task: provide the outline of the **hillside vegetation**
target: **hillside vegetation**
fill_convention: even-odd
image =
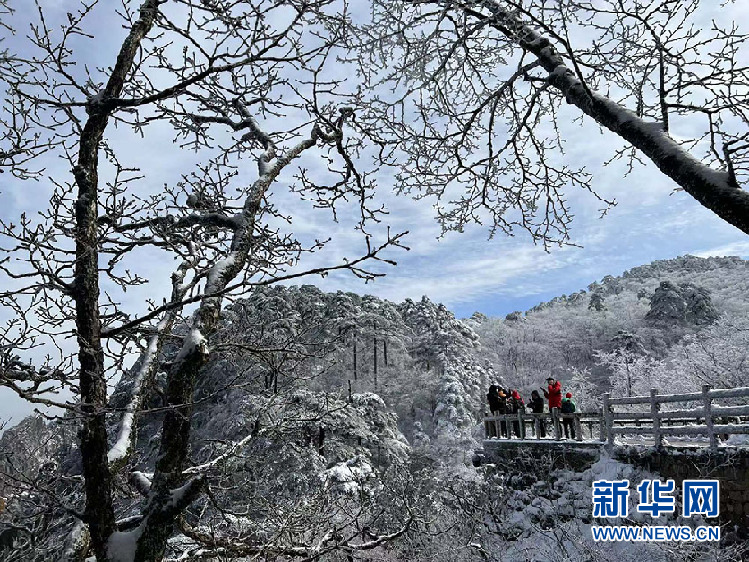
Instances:
[[[314,286],[261,288],[226,309],[214,345],[218,357],[201,372],[193,413],[188,474],[205,473],[208,494],[194,503],[170,544],[169,560],[202,559],[195,553],[241,547],[225,559],[260,556],[268,560],[288,560],[300,545],[319,545],[320,560],[349,560],[361,543],[376,560],[440,561],[500,559],[503,552],[519,553],[542,547],[544,560],[603,560],[612,555],[607,546],[589,544],[589,480],[597,478],[602,465],[583,475],[555,474],[545,459],[520,459],[503,468],[473,469],[469,461],[481,437],[486,388],[495,381],[519,389],[526,396],[550,374],[561,379],[583,408],[595,408],[601,391],[641,393],[654,384],[664,389],[749,384],[747,301],[749,267],[741,259],[683,257],[636,268],[619,277],[607,277],[583,290],[498,319],[476,314],[464,321],[426,297],[397,304],[371,296],[323,292]],[[7,560],[42,561],[66,551],[65,560],[84,560],[76,512],[82,505],[80,456],[75,436],[78,420],[70,414],[52,423],[32,417],[6,432],[0,441],[0,493],[7,501],[0,522],[15,534],[16,548]],[[136,419],[137,439],[118,480],[117,509],[123,530],[135,519],[148,495],[165,409],[162,373],[148,389],[145,412]],[[111,442],[138,369],[137,362],[120,380],[110,400]],[[179,352],[177,345],[167,345],[160,360],[165,368]],[[638,547],[641,559],[652,559],[654,545]],[[571,550],[554,550],[561,543],[582,545]]]
[[[584,406],[595,406],[597,395],[611,389],[613,393],[627,393],[626,375],[629,371],[633,393],[647,393],[652,386],[670,390],[674,383],[681,389],[697,390],[705,383],[720,387],[749,384],[749,319],[749,262],[736,257],[704,258],[687,256],[669,260],[663,260],[629,270],[619,277],[607,276],[583,290],[538,304],[526,313],[514,312],[503,318],[489,318],[477,313],[468,322],[481,338],[482,356],[492,363],[507,385],[529,390],[538,387],[548,375],[558,378],[575,393]]]

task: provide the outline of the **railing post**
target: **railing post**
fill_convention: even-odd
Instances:
[[[522,409],[518,409],[517,415],[519,427],[519,438],[522,440],[526,439],[525,438],[525,428],[524,417]]]
[[[613,425],[613,412],[611,411],[610,398],[610,393],[605,393],[603,396],[603,411],[605,422],[607,443],[608,447],[613,447],[614,442]]]
[[[580,420],[580,413],[573,413],[573,426],[575,429],[575,438],[578,442],[583,440],[582,430],[582,426]]]
[[[606,441],[605,419],[603,407],[602,405],[600,412],[600,421],[599,419],[600,427],[600,439],[601,443]]]
[[[705,423],[707,427],[707,433],[711,449],[717,449],[717,439],[713,429],[712,404],[711,405],[712,400],[709,394],[711,386],[705,383],[702,387],[703,405],[705,413]]]
[[[561,431],[558,410],[558,408],[554,407],[551,412],[552,418],[552,423],[554,430],[555,440],[561,440]]]
[[[541,420],[535,415],[533,416],[534,422],[534,430],[536,438],[539,439],[541,438]]]
[[[651,387],[650,392],[650,409],[653,422],[653,431],[655,448],[659,450],[662,446],[662,437],[660,425],[660,419],[659,415],[660,409],[660,404],[656,401],[657,389]]]
[[[490,424],[494,422],[492,422],[487,420],[487,415],[488,414],[484,413],[484,421],[485,435],[485,439],[489,439],[491,437]]]

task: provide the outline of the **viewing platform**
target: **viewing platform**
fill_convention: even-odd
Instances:
[[[598,448],[603,445],[610,449],[615,443],[661,447],[685,448],[706,447],[713,449],[732,445],[730,437],[734,435],[749,435],[749,386],[730,389],[713,389],[708,385],[704,385],[701,392],[680,394],[659,394],[657,389],[651,389],[650,395],[612,398],[609,393],[603,394],[603,405],[599,412],[561,413],[556,407],[549,413],[525,413],[496,415],[484,413],[485,444],[493,447],[527,443],[542,444],[554,447]],[[565,420],[569,420],[568,429],[574,429],[574,438],[565,439],[562,427]],[[675,405],[675,409],[667,410],[663,405]],[[641,407],[645,411],[635,411]]]

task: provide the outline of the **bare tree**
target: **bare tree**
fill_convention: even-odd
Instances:
[[[327,62],[347,28],[346,6],[333,0],[241,2],[237,1],[143,0],[139,6],[124,0],[116,11],[107,3],[89,0],[63,17],[36,1],[34,10],[23,9],[5,24],[32,18],[25,44],[14,46],[0,59],[0,74],[7,102],[3,111],[0,162],[20,180],[38,176],[30,166],[47,151],[67,164],[73,173],[49,173],[53,188],[49,205],[39,209],[39,216],[2,221],[3,314],[9,321],[0,335],[0,383],[32,403],[62,408],[81,423],[80,442],[86,507],[67,510],[80,520],[70,557],[85,556],[89,541],[76,538],[86,534],[98,561],[161,560],[181,514],[207,487],[203,470],[186,473],[194,393],[202,369],[208,362],[224,299],[254,286],[342,269],[367,280],[381,274],[369,270],[366,262],[383,261],[382,250],[399,244],[399,233],[375,245],[364,229],[379,218],[380,210],[371,208],[373,183],[355,165],[359,143],[345,134],[352,116],[343,82],[326,74]],[[279,226],[292,220],[273,204],[271,189],[291,184],[291,190],[331,211],[346,198],[358,201],[359,227],[366,247],[361,254],[341,263],[304,270],[296,266],[306,254],[321,249],[325,241],[302,242]],[[153,475],[135,474],[133,483],[148,494],[140,515],[119,521],[116,514],[117,477],[127,466],[138,421],[158,372],[166,372],[160,451]],[[176,132],[175,143],[196,153],[194,165],[174,185],[153,186],[153,170],[138,168],[123,151],[122,130],[134,133],[126,142],[143,143],[170,124]],[[123,304],[126,289],[149,283],[148,260],[176,259],[170,292],[133,311]],[[142,352],[127,406],[113,413],[108,407],[107,380],[121,371],[134,350]],[[110,67],[85,60],[97,47],[104,26],[116,16],[126,33]],[[179,352],[167,365],[161,362],[166,341],[178,344]],[[325,161],[322,172],[311,173],[304,166],[312,153]],[[301,545],[282,554],[316,558],[316,550]],[[112,445],[107,432],[108,413],[119,419]],[[55,348],[40,365],[19,356],[30,357]],[[151,285],[163,290],[168,283],[151,279]],[[259,551],[248,545],[238,556]]]
[[[364,96],[366,109],[357,116],[360,127],[380,146],[380,159],[400,169],[399,190],[420,197],[435,196],[439,202],[438,217],[444,230],[460,231],[472,221],[490,225],[492,234],[522,228],[544,244],[566,242],[572,214],[567,201],[571,187],[595,192],[591,176],[584,168],[569,167],[564,158],[564,120],[577,119],[612,131],[626,143],[613,157],[626,159],[630,165],[647,158],[681,189],[726,221],[749,234],[749,195],[743,187],[749,178],[749,118],[747,36],[734,21],[723,27],[711,17],[713,3],[696,0],[606,0],[600,1],[494,0],[455,0],[376,2],[374,22],[352,38],[365,56],[354,59],[373,91]],[[614,201],[603,201],[604,209]]]
[[[99,561],[160,560],[178,527],[219,557],[267,554],[314,559],[334,550],[350,553],[373,548],[408,531],[412,518],[391,532],[356,539],[325,532],[318,545],[232,543],[186,526],[180,516],[196,498],[211,494],[203,467],[217,467],[247,442],[241,439],[199,467],[190,467],[189,448],[195,388],[213,351],[223,301],[249,289],[313,273],[346,270],[366,280],[378,275],[367,263],[384,259],[383,251],[399,244],[399,233],[374,244],[366,229],[382,215],[372,200],[372,174],[356,168],[369,140],[379,149],[375,162],[399,167],[399,191],[440,197],[439,219],[446,231],[489,218],[493,232],[524,228],[544,244],[567,241],[571,216],[564,193],[571,185],[593,191],[590,175],[564,165],[558,121],[564,100],[629,143],[618,155],[634,161],[641,152],[698,201],[738,228],[749,233],[749,196],[739,187],[747,180],[747,69],[740,58],[747,36],[734,29],[692,27],[701,7],[697,0],[561,2],[499,0],[375,2],[375,24],[352,30],[347,5],[340,0],[209,0],[122,0],[115,11],[110,3],[88,0],[64,15],[38,0],[11,13],[8,0],[0,0],[1,29],[25,26],[0,52],[0,78],[6,99],[0,114],[0,168],[17,182],[42,178],[52,186],[49,203],[36,216],[0,221],[3,329],[0,333],[0,383],[35,405],[61,407],[80,427],[84,507],[62,505],[66,514],[80,521],[73,537],[90,536],[90,549]],[[305,270],[293,267],[326,242],[297,240],[285,224],[291,221],[272,194],[283,187],[333,214],[340,203],[354,199],[365,250],[348,261]],[[165,373],[160,450],[153,475],[132,472],[133,487],[147,496],[139,515],[118,520],[117,497],[132,454],[135,431],[160,373]],[[141,168],[127,144],[145,145],[172,126],[175,144],[195,153],[189,168],[170,184],[154,186],[154,170]],[[107,380],[121,373],[134,350],[141,353],[127,405],[113,412],[108,403]],[[370,56],[354,59],[373,91],[355,91],[334,68],[344,46],[366,47]],[[125,33],[111,61],[100,62],[101,32],[115,14]],[[147,284],[155,289],[151,301],[133,309],[125,304],[126,291]],[[170,281],[149,279],[149,263],[176,260]],[[669,133],[699,117],[705,133],[680,141]],[[73,541],[72,558],[86,556],[88,540]],[[167,364],[162,353],[168,341],[179,349]],[[115,433],[108,432],[108,416],[117,420]]]

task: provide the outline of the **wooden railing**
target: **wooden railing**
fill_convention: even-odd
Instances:
[[[595,439],[602,430],[603,419],[600,412],[579,412],[568,414],[561,413],[557,408],[553,408],[551,413],[529,413],[520,411],[516,414],[485,414],[484,421],[486,438],[505,435],[509,437],[513,435],[524,440],[530,436],[541,439],[541,424],[544,424],[545,433],[556,440],[560,440],[563,434],[562,425],[564,419],[570,419],[574,428],[575,439],[579,441],[583,440],[583,426],[587,427],[591,439]]]
[[[516,414],[484,414],[485,438],[498,437],[541,438],[541,423],[546,429],[547,436],[555,440],[562,440],[562,420],[571,418],[576,441],[584,441],[583,427],[587,427],[590,440],[597,440],[612,446],[617,435],[652,435],[655,446],[659,448],[663,446],[663,437],[678,435],[706,436],[712,449],[717,447],[719,435],[749,434],[749,404],[734,406],[722,406],[713,402],[719,399],[743,399],[749,403],[749,387],[712,390],[709,385],[703,385],[702,392],[694,393],[659,395],[657,389],[651,389],[649,396],[618,397],[613,399],[609,393],[603,395],[603,406],[599,412],[578,412],[571,414],[563,414],[555,408],[549,413],[535,414],[520,411]],[[661,405],[671,403],[699,402],[694,408],[666,411],[661,411]],[[643,405],[650,405],[648,412],[615,412],[615,406]],[[739,423],[726,423],[726,418],[733,418]]]
[[[662,447],[664,436],[675,435],[707,436],[710,448],[717,448],[717,435],[749,434],[749,422],[740,418],[749,416],[749,405],[723,406],[712,403],[717,399],[733,399],[740,398],[749,399],[749,386],[732,389],[713,389],[708,385],[703,385],[701,393],[692,393],[659,395],[657,389],[651,389],[649,396],[640,396],[617,398],[611,398],[609,393],[603,394],[604,433],[608,445],[613,446],[615,435],[652,435],[656,447]],[[649,404],[650,414],[622,412],[615,412],[615,405]],[[696,401],[699,405],[692,408],[661,412],[661,405],[671,403],[688,403]],[[636,427],[627,427],[621,422],[626,420],[648,420],[644,426]],[[688,425],[665,427],[663,421],[684,420],[695,423]],[[738,418],[739,423],[732,424],[725,423],[725,418]]]

